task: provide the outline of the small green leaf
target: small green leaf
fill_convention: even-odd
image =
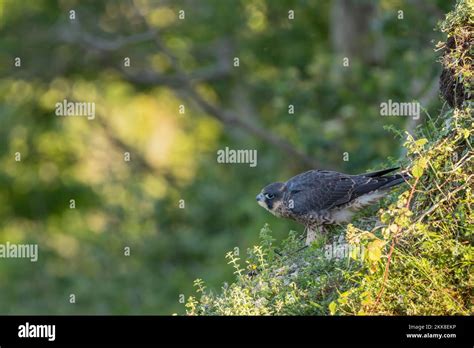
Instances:
[[[419,165],[415,165],[412,169],[412,173],[415,178],[420,178],[423,174],[423,167],[422,169]]]
[[[384,212],[381,216],[380,218],[383,223],[388,223],[390,220],[390,214],[388,212]]]
[[[428,161],[426,158],[422,157],[415,162],[412,169],[412,173],[415,178],[420,178],[423,174],[424,170],[427,166],[428,165]]]
[[[335,314],[336,310],[336,306],[337,306],[335,302],[334,301],[330,303],[328,307],[330,311],[330,314],[333,315]]]
[[[368,259],[373,262],[374,262],[378,261],[381,257],[382,253],[382,247],[387,243],[383,241],[378,239],[369,243],[367,247],[368,251]]]

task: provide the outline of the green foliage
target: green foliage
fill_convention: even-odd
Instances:
[[[360,263],[355,260],[331,260],[325,255],[326,251],[321,247],[326,241],[318,240],[310,249],[294,253],[297,249],[301,247],[301,243],[295,232],[291,232],[289,236],[282,244],[283,248],[276,252],[270,228],[266,225],[260,232],[261,243],[248,250],[244,266],[233,250],[226,255],[235,270],[236,281],[231,284],[224,284],[219,294],[210,291],[206,291],[201,280],[196,285],[199,298],[191,295],[186,305],[188,315],[301,315],[318,314],[323,315],[329,313],[328,306],[337,296],[335,289],[345,289],[351,284],[351,280],[347,278],[347,272],[359,269]]]
[[[437,46],[443,53],[440,60],[443,66],[443,71],[440,81],[440,89],[443,96],[451,106],[460,107],[465,100],[472,100],[472,82],[474,77],[472,67],[474,56],[474,52],[472,48],[472,39],[474,35],[474,2],[469,0],[463,0],[457,2],[455,10],[447,14],[445,20],[439,24],[440,30],[448,35],[445,43],[439,42]]]
[[[439,27],[442,32],[448,33],[448,36],[455,32],[461,27],[474,24],[474,3],[470,0],[460,0],[456,2],[455,9],[447,14],[444,20],[439,23]]]
[[[411,189],[400,195],[395,203],[380,213],[381,224],[371,232],[378,233],[385,246],[382,258],[373,263],[368,262],[365,266],[368,272],[359,278],[359,286],[351,291],[349,300],[345,299],[337,308],[337,313],[345,314],[434,315],[472,314],[471,294],[473,283],[472,270],[474,258],[473,240],[474,224],[472,186],[473,169],[472,162],[472,109],[463,110],[456,110],[448,128],[439,132],[438,138],[428,141],[424,138],[416,141],[409,137],[406,144],[410,160],[409,166],[415,178]],[[355,245],[364,245],[368,242],[360,237],[365,231],[350,227],[347,234],[348,240]],[[450,134],[444,137],[445,130]],[[393,245],[393,251],[388,247]]]

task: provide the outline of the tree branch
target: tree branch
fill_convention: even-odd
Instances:
[[[204,112],[230,127],[235,126],[271,145],[283,151],[288,155],[313,168],[322,166],[321,164],[280,137],[241,117],[232,112],[222,109],[205,100],[193,87],[196,82],[205,82],[223,78],[230,73],[230,59],[225,59],[228,54],[227,50],[222,50],[215,68],[206,68],[189,73],[185,73],[179,64],[179,60],[162,42],[156,29],[150,27],[143,15],[132,0],[132,4],[136,14],[141,17],[144,24],[148,29],[142,33],[111,41],[94,37],[80,30],[80,23],[76,23],[76,30],[67,35],[60,35],[61,39],[70,43],[75,42],[88,49],[93,49],[105,52],[116,50],[130,44],[145,41],[152,40],[158,48],[170,61],[175,74],[159,74],[153,71],[145,71],[132,74],[123,68],[117,69],[125,80],[138,85],[147,86],[158,86],[163,85],[172,89],[176,92],[184,92],[185,96],[201,108]]]
[[[116,136],[115,132],[112,131],[108,123],[101,117],[97,117],[96,119],[101,127],[104,134],[111,143],[121,152],[129,152],[132,154],[131,159],[131,163],[144,170],[151,173],[157,173],[161,176],[172,186],[176,188],[178,187],[177,183],[173,175],[169,171],[162,168],[158,168],[150,163],[145,158],[140,155],[140,152],[128,145],[123,140]]]

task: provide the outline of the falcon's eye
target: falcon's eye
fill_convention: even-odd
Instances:
[[[275,195],[269,193],[265,194],[265,196],[266,198],[271,200],[272,198],[273,200],[274,196]]]

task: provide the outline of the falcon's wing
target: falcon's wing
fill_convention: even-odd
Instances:
[[[286,200],[294,202],[292,211],[297,214],[305,214],[312,211],[318,211],[328,209],[349,202],[352,198],[353,191],[358,185],[359,180],[355,177],[332,171],[321,171],[313,170],[301,174],[290,179],[286,184]]]
[[[303,173],[290,179],[286,184],[286,193],[285,198],[287,205],[291,199],[293,207],[292,211],[296,214],[302,214],[329,209],[345,204],[360,196],[379,189],[387,189],[403,182],[406,178],[406,174],[399,174],[383,176],[383,175],[395,169],[391,169],[372,173],[357,175],[349,175],[332,171],[324,171],[314,170]]]

